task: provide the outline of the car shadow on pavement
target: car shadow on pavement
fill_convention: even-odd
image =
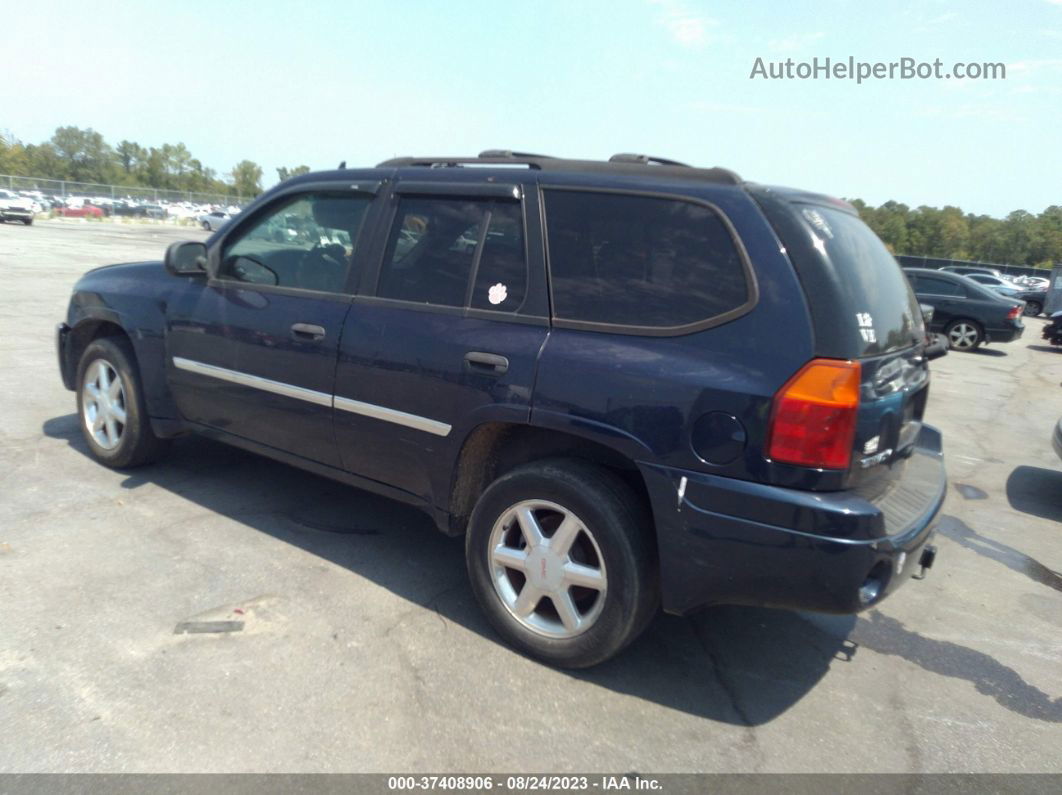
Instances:
[[[1015,468],[1008,478],[1005,489],[1008,502],[1014,510],[1054,521],[1062,521],[1062,471],[1024,465]]]
[[[121,486],[134,491],[148,483],[329,561],[494,642],[501,643],[477,607],[466,577],[462,539],[443,536],[428,516],[410,507],[200,436],[177,439],[167,457],[158,464],[129,471]],[[843,616],[823,616],[754,607],[719,606],[686,617],[659,615],[644,635],[615,658],[590,670],[566,672],[581,681],[711,720],[746,726],[764,725],[796,704],[819,683],[833,665],[851,663],[861,645],[884,654],[897,654],[930,671],[936,671],[934,644],[894,621]],[[81,455],[90,456],[74,414],[45,421],[43,431],[47,437],[64,440]],[[1023,702],[1022,678],[1009,669],[993,678],[991,685],[999,703]],[[983,654],[949,642],[949,653],[957,659],[982,658],[992,664],[981,668],[994,671],[1001,666]]]
[[[977,355],[993,357],[1003,357],[1008,355],[1006,351],[996,348],[989,348],[983,345],[982,345],[968,352]]]

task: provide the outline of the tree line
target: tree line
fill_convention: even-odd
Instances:
[[[195,158],[183,143],[146,146],[124,139],[112,147],[95,129],[66,126],[57,128],[50,139],[38,144],[27,144],[8,134],[0,133],[0,174],[81,182],[249,197],[259,194],[262,190],[263,169],[253,161],[243,160],[235,164],[228,173],[221,175]],[[309,166],[283,167],[277,169],[280,180],[309,171]]]
[[[0,174],[251,197],[261,192],[263,169],[251,160],[241,160],[223,177],[194,157],[182,143],[150,147],[126,139],[111,147],[98,131],[70,126],[58,128],[48,141],[30,145],[0,133]],[[1008,264],[1046,266],[1062,261],[1062,206],[1053,205],[1037,215],[1018,209],[1002,219],[964,212],[956,206],[913,208],[892,200],[875,208],[856,198],[850,202],[893,253]],[[276,168],[280,181],[310,171],[308,165]]]
[[[1014,265],[1048,267],[1062,261],[1062,206],[1052,205],[1037,215],[1021,210],[1015,210],[1002,219],[963,212],[959,207],[947,206],[940,208],[921,206],[913,209],[899,202],[889,201],[875,208],[858,199],[850,200],[865,221],[894,253]]]

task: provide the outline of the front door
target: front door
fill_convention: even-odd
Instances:
[[[212,277],[200,290],[192,290],[168,309],[171,387],[180,413],[189,421],[332,466],[340,466],[332,428],[332,394],[340,335],[350,306],[352,267],[358,265],[358,237],[372,197],[368,194],[323,189],[285,194],[244,219],[239,219],[210,252]]]

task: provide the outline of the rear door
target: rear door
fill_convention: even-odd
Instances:
[[[931,326],[933,331],[942,331],[956,317],[964,314],[964,306],[967,300],[966,291],[956,280],[947,277],[920,273],[915,276],[915,291],[918,298],[932,305],[935,309]]]
[[[378,264],[368,290],[357,297],[342,334],[335,386],[335,429],[343,463],[348,470],[443,504],[450,485],[451,462],[471,429],[484,422],[527,422],[538,354],[546,338],[548,325],[537,206],[522,184],[449,184],[400,181],[387,199],[390,218],[373,257]]]

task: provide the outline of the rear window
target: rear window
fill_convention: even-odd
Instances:
[[[861,355],[873,355],[910,346],[922,335],[921,313],[916,299],[896,260],[881,241],[863,221],[846,211],[818,205],[796,204],[798,211],[811,230],[813,248],[830,262],[837,274],[843,302],[836,311],[850,313],[860,338]]]
[[[672,199],[588,191],[545,190],[548,247],[554,316],[559,320],[615,325],[620,328],[672,328],[690,325],[729,314],[747,304],[750,292],[743,260],[725,223],[711,208],[700,204]]]

